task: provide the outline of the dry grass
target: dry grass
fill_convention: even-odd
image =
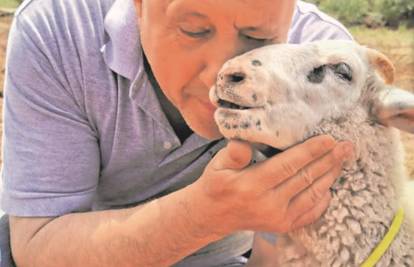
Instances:
[[[4,63],[6,47],[6,43],[10,25],[11,21],[11,17],[10,16],[6,17],[0,17],[0,90],[1,88],[0,93],[2,97],[3,87],[3,85],[5,68]],[[2,128],[2,120],[0,115],[0,134],[1,134]],[[0,103],[0,114],[2,113],[2,101]],[[0,156],[0,164],[2,160]],[[1,145],[1,140],[0,142],[0,147]],[[2,99],[3,98],[0,98],[1,101]]]
[[[384,28],[374,29],[369,29],[362,27],[356,27],[350,29],[352,33],[358,42],[381,51],[389,57],[395,65],[396,69],[396,80],[394,84],[399,87],[409,90],[414,91],[414,29],[408,29],[404,27],[401,27],[397,30],[389,30]]]
[[[8,17],[0,17],[0,86],[1,90],[3,87],[4,75],[5,70],[4,65],[5,54],[6,48],[6,43],[10,25],[11,21],[11,16],[6,16]]]
[[[398,31],[394,31],[386,29],[375,29],[375,30],[358,27],[356,28],[351,28],[351,32],[355,37],[357,41],[368,46],[379,50],[386,54],[394,63],[396,67],[397,73],[395,85],[414,92],[414,29],[407,29],[402,27]],[[4,62],[7,36],[12,17],[0,17],[0,88],[3,88],[4,70]],[[403,139],[407,152],[407,160],[406,164],[409,170],[410,176],[414,178],[414,135],[403,134]],[[0,119],[0,126],[2,123]]]

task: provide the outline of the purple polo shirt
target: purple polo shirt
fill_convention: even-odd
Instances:
[[[224,141],[207,141],[195,133],[181,143],[162,110],[144,70],[135,9],[132,0],[28,0],[18,9],[10,33],[6,64],[4,107],[3,157],[1,207],[7,213],[18,216],[58,216],[73,212],[119,208],[136,205],[167,194],[188,185],[198,178],[213,154],[224,146]],[[315,6],[298,1],[289,36],[289,43],[299,43],[322,39],[352,39],[345,28],[336,21],[317,10]],[[212,266],[222,264],[248,250],[251,245],[251,232],[240,232],[214,243],[184,260],[179,266]]]

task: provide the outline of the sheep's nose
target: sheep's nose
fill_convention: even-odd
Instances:
[[[232,67],[225,66],[220,72],[218,76],[217,85],[235,87],[237,87],[241,85],[246,81],[248,74],[245,69],[239,67],[235,67],[231,66]]]
[[[226,74],[225,73],[225,78],[224,78],[226,83],[234,84],[235,85],[243,83],[245,79],[246,75],[244,72],[243,72],[237,71],[239,72],[233,72]]]

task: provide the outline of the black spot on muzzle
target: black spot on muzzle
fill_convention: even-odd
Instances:
[[[254,59],[255,60],[251,60],[253,61],[251,62],[253,66],[262,66],[262,64],[260,60]]]

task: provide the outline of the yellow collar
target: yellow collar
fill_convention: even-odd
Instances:
[[[371,267],[375,265],[380,259],[382,256],[387,250],[395,238],[399,231],[404,217],[404,211],[401,207],[397,212],[390,227],[388,231],[383,239],[373,251],[369,257],[362,263],[361,267]]]

